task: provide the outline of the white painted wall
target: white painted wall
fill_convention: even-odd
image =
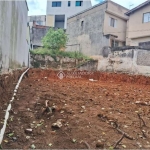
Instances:
[[[65,15],[65,30],[67,26],[67,18],[80,12],[85,10],[86,9],[90,8],[92,6],[91,4],[91,0],[83,0],[83,6],[75,6],[76,1],[72,0],[69,1],[71,1],[71,5],[72,6],[68,7],[68,1],[54,0],[47,0],[47,15]],[[52,1],[61,1],[61,7],[52,7]]]
[[[21,0],[23,1],[0,1],[0,71],[3,73],[7,72],[12,69],[20,68],[24,66],[28,66],[28,62],[29,46],[27,43],[27,15],[28,11],[27,6],[25,0]]]

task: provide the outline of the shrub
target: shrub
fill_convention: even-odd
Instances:
[[[44,47],[49,49],[60,50],[60,49],[65,47],[68,39],[66,33],[65,35],[65,31],[63,29],[59,29],[55,30],[52,28],[50,28],[46,35],[42,40],[43,44]]]

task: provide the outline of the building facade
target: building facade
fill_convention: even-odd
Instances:
[[[127,25],[127,29],[126,44],[130,46],[145,46],[149,45],[150,48],[150,2],[149,0],[143,3],[131,10],[126,13],[127,16],[129,16],[129,19]]]
[[[48,26],[58,28],[62,28],[66,29],[67,27],[67,18],[73,15],[75,15],[75,14],[85,10],[86,9],[92,6],[91,4],[91,0],[85,0],[77,1],[73,0],[69,1],[61,1],[51,0],[47,0],[47,9],[46,22],[46,26]]]
[[[34,24],[39,25],[47,26],[46,25],[46,15],[40,15],[36,16],[28,16],[28,21],[30,28],[31,30]]]
[[[27,19],[28,9],[27,5],[26,0],[21,0],[23,1],[0,1],[0,73],[4,73],[9,71],[9,70],[23,67],[28,66],[29,45],[27,41]]]
[[[90,56],[93,55],[102,55],[104,47],[108,47],[121,46],[125,45],[126,37],[126,32],[128,16],[124,14],[129,10],[111,1],[105,1],[88,9],[75,15],[68,18],[67,27],[67,32],[69,39],[67,49],[69,51],[79,51],[85,54]]]

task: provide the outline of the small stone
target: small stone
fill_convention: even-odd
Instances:
[[[26,134],[30,134],[34,131],[31,129],[26,129],[25,132]]]
[[[96,143],[96,147],[99,148],[103,149],[104,147],[104,142],[103,144],[100,140]]]
[[[54,105],[51,107],[52,111],[54,111],[58,110],[58,107]]]
[[[52,124],[52,127],[55,128],[61,128],[62,126],[61,120],[62,121],[60,118],[58,121],[57,119],[57,122]]]
[[[8,143],[8,140],[4,140],[5,143]]]
[[[11,138],[15,141],[18,139],[15,137]]]
[[[50,143],[49,146],[52,147],[52,143]]]
[[[72,142],[75,143],[76,143],[76,139],[72,139]]]
[[[84,113],[84,110],[81,110],[80,113]]]
[[[122,145],[123,148],[126,148],[126,145]]]
[[[63,114],[65,112],[63,110],[59,113]]]
[[[30,136],[26,136],[26,139],[30,139]]]
[[[82,109],[85,109],[85,106],[81,106]]]
[[[31,149],[35,149],[36,148],[34,144],[32,144],[31,147]]]
[[[126,125],[124,125],[124,128],[128,128],[128,126]]]

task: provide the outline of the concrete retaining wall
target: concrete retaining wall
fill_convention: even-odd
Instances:
[[[23,67],[28,65],[28,57],[29,47],[27,43],[27,14],[28,10],[26,1],[25,0],[19,1],[7,1],[3,0],[5,1],[0,1],[0,73],[4,73],[9,71],[10,69],[14,69]]]
[[[86,70],[95,71],[97,70],[98,62],[99,61],[92,61],[94,60],[88,61],[86,61],[82,59],[78,59],[66,57],[53,57],[46,55],[32,55],[31,53],[31,62],[30,62],[32,67],[35,68],[45,68],[62,69],[74,69],[78,68],[80,70]]]
[[[108,57],[100,57],[99,59],[98,66],[98,70],[102,71],[115,72],[127,73],[134,74],[141,74],[150,76],[150,51],[148,50],[135,49],[131,49],[129,50],[119,51],[115,51],[113,52],[109,51]]]

